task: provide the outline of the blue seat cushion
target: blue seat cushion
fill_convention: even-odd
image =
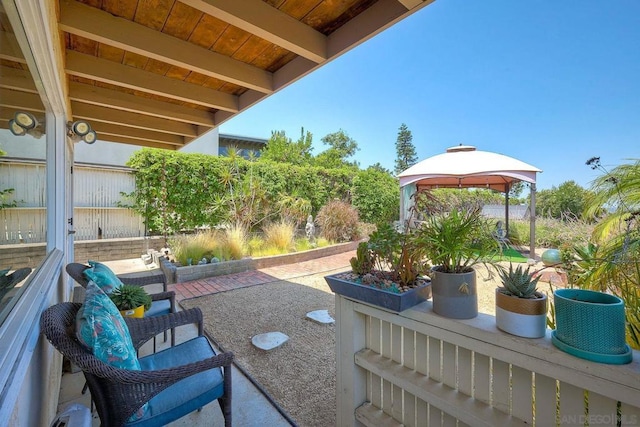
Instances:
[[[128,422],[126,426],[142,427],[164,425],[192,412],[221,397],[224,393],[222,368],[214,368],[191,376],[179,381],[158,394],[148,402],[148,408],[144,417],[134,422]],[[141,370],[157,370],[166,369],[195,362],[212,357],[216,354],[207,339],[202,336],[139,359]]]
[[[171,304],[169,300],[158,300],[152,302],[151,308],[145,312],[144,317],[151,317],[155,316],[164,315],[171,313]]]

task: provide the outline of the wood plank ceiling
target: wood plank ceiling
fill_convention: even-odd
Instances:
[[[201,135],[387,28],[434,0],[87,0],[60,0],[57,4],[57,20],[64,50],[63,65],[70,119],[89,121],[101,140],[168,149],[179,149]],[[4,9],[0,8],[0,128],[5,128],[17,109],[43,114],[44,107]]]

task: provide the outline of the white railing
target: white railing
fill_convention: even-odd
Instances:
[[[640,352],[634,352],[634,362],[624,365],[611,365],[592,362],[574,357],[555,348],[548,333],[545,339],[524,339],[504,333],[495,328],[495,317],[483,314],[474,319],[461,321],[444,318],[432,312],[430,300],[397,315],[367,304],[357,302],[336,294],[337,408],[337,426],[471,426],[534,425],[538,426],[571,425],[640,425]]]

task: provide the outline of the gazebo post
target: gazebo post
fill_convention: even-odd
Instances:
[[[400,187],[400,191],[399,216],[399,220],[401,225],[404,225],[405,221],[405,217],[404,212],[405,211],[404,206],[405,202],[404,197],[404,187]]]
[[[536,206],[536,184],[531,182],[530,187],[530,258],[535,259],[535,228]]]
[[[506,236],[508,239],[509,235],[509,184],[507,183],[506,182],[504,191],[505,193],[505,228]]]

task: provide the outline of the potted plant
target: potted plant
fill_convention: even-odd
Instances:
[[[496,324],[499,329],[511,334],[528,338],[539,338],[546,335],[547,295],[536,290],[539,277],[534,277],[534,273],[530,273],[530,267],[525,268],[519,264],[515,269],[510,262],[509,269],[503,268],[497,269],[504,286],[496,288]]]
[[[135,317],[140,318],[144,316],[144,312],[151,307],[152,300],[143,287],[139,286],[125,284],[114,289],[109,295],[109,296],[123,316],[128,317]]]
[[[492,258],[500,251],[498,245],[492,236],[492,228],[487,220],[482,216],[480,207],[471,207],[451,208],[436,200],[435,205],[421,222],[417,229],[418,237],[416,243],[421,249],[421,253],[430,260],[433,266],[430,272],[434,312],[446,317],[458,319],[469,319],[477,316],[478,308],[475,265],[482,264],[488,267],[491,275]],[[431,203],[436,199],[431,198]]]
[[[326,281],[333,292],[355,299],[379,306],[394,312],[400,312],[430,298],[430,279],[422,274],[427,270],[421,254],[414,244],[412,230],[405,233],[399,232],[389,224],[379,226],[377,230],[371,234],[368,241],[359,243],[355,256],[351,260],[352,271],[325,276]]]

